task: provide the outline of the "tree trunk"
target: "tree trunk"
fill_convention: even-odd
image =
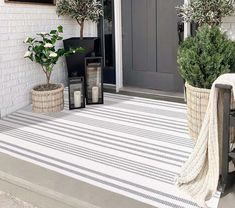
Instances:
[[[47,83],[47,88],[49,89],[50,82],[51,74],[52,73],[48,72],[46,73]]]
[[[84,34],[84,20],[82,20],[80,26],[80,39],[83,40]]]
[[[52,71],[53,70],[50,70],[45,67],[45,69],[42,65],[42,67],[44,74],[45,72],[46,78],[47,83],[46,83],[48,90],[49,88],[50,82]]]

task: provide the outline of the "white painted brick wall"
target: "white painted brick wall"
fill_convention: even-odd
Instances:
[[[64,38],[75,37],[79,37],[79,28],[76,22],[68,18],[58,18],[55,11],[55,6],[36,5],[28,4],[19,4],[5,3],[4,0],[0,0],[0,117],[8,114],[30,103],[30,90],[34,86],[45,82],[45,78],[43,73],[40,68],[40,66],[30,61],[23,58],[26,49],[26,45],[23,42],[27,36],[34,36],[38,32],[50,31],[51,29],[55,29],[58,25],[62,25],[64,28]],[[65,67],[64,58],[56,66],[52,76],[52,81],[56,83],[62,83],[66,84],[67,73]],[[96,25],[92,23],[86,23],[85,34],[87,36],[95,36],[97,33]],[[62,41],[59,45],[62,46]]]
[[[231,38],[233,40],[235,40],[235,16],[230,16],[232,17],[228,17],[223,20],[222,28],[224,32],[225,31],[226,31],[230,39]]]

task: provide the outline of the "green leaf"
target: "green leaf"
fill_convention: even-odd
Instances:
[[[63,37],[59,36],[58,35],[57,40],[63,40]]]
[[[61,25],[57,27],[57,30],[59,33],[63,33],[63,27]]]
[[[56,34],[57,34],[57,30],[51,30],[50,33],[51,35]]]

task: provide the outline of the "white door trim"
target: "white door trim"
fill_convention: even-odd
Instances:
[[[186,38],[190,36],[191,35],[191,31],[189,30],[191,30],[191,26],[189,22],[185,22],[184,27],[184,38]],[[184,0],[184,3],[187,4],[191,1],[189,0]]]
[[[116,92],[120,92],[119,91],[123,86],[123,62],[122,57],[123,59],[122,48],[122,17],[121,0],[114,0],[114,13],[115,31],[115,52],[116,56],[115,58],[116,62],[115,66],[116,72]]]

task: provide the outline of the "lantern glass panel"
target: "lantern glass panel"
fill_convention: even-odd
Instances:
[[[102,58],[87,58],[86,61],[86,92],[87,104],[102,104],[103,102],[103,79],[102,62]]]
[[[69,81],[69,108],[71,109],[75,109],[84,108],[85,106],[84,86],[84,78],[80,77],[76,77],[78,78],[70,78]]]

